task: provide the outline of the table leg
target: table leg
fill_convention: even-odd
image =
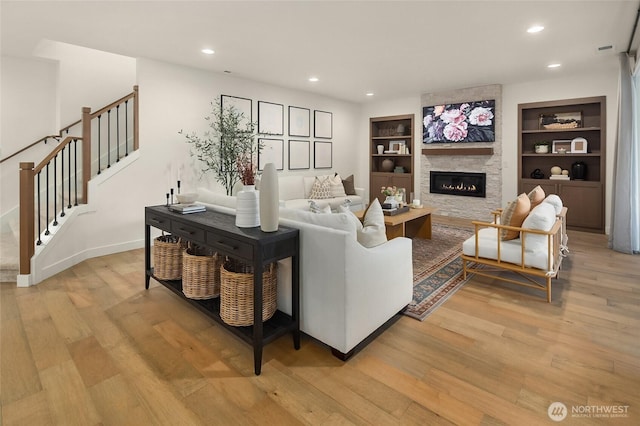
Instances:
[[[150,279],[151,260],[150,259],[150,225],[145,224],[145,289],[149,289]]]
[[[406,223],[406,236],[411,238],[416,237],[424,239],[432,239],[432,227],[431,214],[429,214],[424,216],[414,219]]]
[[[292,318],[295,324],[293,332],[293,337],[294,347],[297,351],[300,347],[300,324],[299,301],[299,256],[295,254],[292,258]],[[296,254],[298,251],[296,248]]]
[[[263,302],[263,271],[262,258],[261,254],[255,253],[256,249],[254,252],[254,299],[253,304],[254,312],[253,335],[254,363],[254,371],[256,375],[261,375],[261,367],[263,344],[263,324],[262,320]]]

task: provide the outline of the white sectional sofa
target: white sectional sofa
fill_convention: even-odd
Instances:
[[[372,248],[363,247],[356,239],[356,226],[347,213],[318,214],[302,209],[292,209],[280,207],[280,225],[300,229],[300,310],[301,330],[308,335],[331,347],[334,355],[344,360],[363,345],[368,336],[380,329],[411,301],[413,296],[412,241],[406,238],[396,238]],[[280,262],[278,268],[278,309],[291,315],[291,303],[290,258]],[[235,198],[199,189],[198,202],[213,210],[234,214]]]
[[[281,206],[294,209],[308,209],[312,187],[317,176],[289,175],[279,176],[279,197],[281,202]],[[348,199],[351,202],[350,207],[353,211],[363,210],[366,206],[365,197],[365,192],[363,188],[355,188],[356,195],[349,195],[341,196],[325,199],[318,199],[314,200],[317,204],[321,208],[327,205],[334,211]],[[317,177],[324,179],[327,175]]]

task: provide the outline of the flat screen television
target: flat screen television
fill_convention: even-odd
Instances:
[[[447,104],[423,107],[423,143],[427,144],[436,143],[495,142],[495,100],[483,100],[479,101],[451,104]]]

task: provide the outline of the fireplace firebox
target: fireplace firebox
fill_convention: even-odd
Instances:
[[[486,173],[479,173],[440,171],[430,171],[430,192],[434,193],[461,196],[480,197],[486,198]]]

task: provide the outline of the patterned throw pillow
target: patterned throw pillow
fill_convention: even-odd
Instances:
[[[523,222],[531,210],[531,202],[527,194],[521,193],[515,201],[509,203],[502,213],[500,221],[501,225],[507,225],[515,227],[521,227]],[[514,230],[500,229],[500,236],[503,241],[515,239],[519,237],[519,232]]]
[[[328,204],[323,207],[320,207],[315,201],[311,200],[309,201],[310,207],[310,211],[314,213],[332,213],[330,205]]]
[[[530,191],[527,195],[530,201],[530,208],[533,209],[545,199],[545,193],[543,189],[542,189],[540,185],[538,185]]]
[[[321,179],[316,176],[313,184],[309,198],[312,199],[323,199],[332,198],[331,193],[331,186],[330,177],[327,176]]]

